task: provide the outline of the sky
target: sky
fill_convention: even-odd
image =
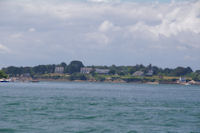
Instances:
[[[150,64],[165,68],[174,68],[178,66],[189,66],[195,70],[200,69],[200,0],[161,0],[148,0],[84,0],[14,0],[0,0],[0,68],[8,66],[32,66],[40,64],[58,64],[65,61],[68,65],[73,60],[80,60],[86,65],[131,65],[142,64],[146,65]]]

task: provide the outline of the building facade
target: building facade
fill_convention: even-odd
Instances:
[[[108,74],[109,73],[109,69],[95,69],[95,72],[99,74]]]
[[[64,73],[64,67],[60,66],[56,66],[58,67],[55,67],[55,69],[54,73]]]
[[[140,71],[135,71],[137,72],[133,73],[133,76],[144,76],[144,72]]]
[[[84,74],[88,74],[94,69],[91,68],[83,67],[80,69],[80,73]]]

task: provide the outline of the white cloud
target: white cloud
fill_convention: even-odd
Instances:
[[[38,57],[40,56],[51,59],[59,57],[65,57],[71,59],[74,57],[96,57],[97,50],[100,49],[102,54],[106,49],[112,58],[117,58],[117,61],[124,62],[125,55],[128,57],[133,55],[133,58],[127,59],[127,62],[134,60],[135,61],[146,60],[149,62],[146,58],[151,56],[156,59],[161,57],[169,59],[168,63],[175,64],[179,62],[186,54],[191,57],[200,57],[199,51],[200,47],[200,1],[190,1],[166,3],[150,3],[128,2],[109,0],[89,0],[85,2],[60,1],[56,0],[46,1],[37,1],[29,0],[28,2],[24,0],[23,2],[15,1],[0,1],[0,18],[1,27],[0,34],[0,40],[16,53],[20,53],[23,59],[25,54],[28,57],[36,58],[33,54],[37,52]],[[177,60],[172,63],[170,62],[173,55]],[[102,57],[102,61],[107,60],[106,53]],[[192,62],[189,64],[200,65],[200,63]],[[155,62],[159,64],[161,61],[156,60]],[[88,52],[88,49],[92,49],[93,51]],[[136,55],[142,55],[139,57]]]
[[[159,14],[161,23],[154,25],[150,25],[142,22],[138,22],[137,24],[132,25],[131,30],[138,31],[147,31],[153,34],[157,37],[159,37],[159,35],[163,35],[167,37],[174,36],[182,32],[192,32],[198,34],[200,33],[200,17],[199,19],[200,11],[200,6],[196,6],[199,5],[200,5],[200,2],[193,3],[189,3],[185,2],[186,3],[167,5],[165,5],[167,9],[167,12],[163,12],[159,10],[156,11],[160,13]],[[146,8],[150,8],[152,7],[148,7]],[[153,7],[152,10],[154,10]],[[149,14],[152,15],[154,14]]]
[[[100,25],[99,30],[103,32],[104,32],[114,27],[112,23],[106,20],[107,21],[105,21]]]
[[[104,47],[104,49],[106,45],[107,47],[107,44],[111,41],[108,37],[107,35],[106,37],[106,35],[102,33],[94,32],[95,33],[90,33],[86,34],[87,41],[92,41],[95,48],[100,48]],[[96,42],[98,45],[95,45]]]
[[[21,33],[17,33],[10,35],[10,38],[17,39],[18,39],[23,37],[23,34]]]
[[[120,30],[120,27],[116,26],[111,22],[107,20],[106,20],[102,22],[98,29],[99,29],[99,31],[103,32],[112,31],[116,31]]]
[[[10,51],[11,50],[2,44],[0,44],[0,53],[9,53]]]
[[[35,32],[36,31],[35,28],[29,28],[28,31],[31,32]]]

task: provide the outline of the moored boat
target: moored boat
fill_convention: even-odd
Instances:
[[[0,82],[10,82],[12,80],[8,79],[0,79]]]

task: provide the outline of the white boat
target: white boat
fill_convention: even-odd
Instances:
[[[0,79],[0,82],[10,82],[12,80],[8,79]]]

